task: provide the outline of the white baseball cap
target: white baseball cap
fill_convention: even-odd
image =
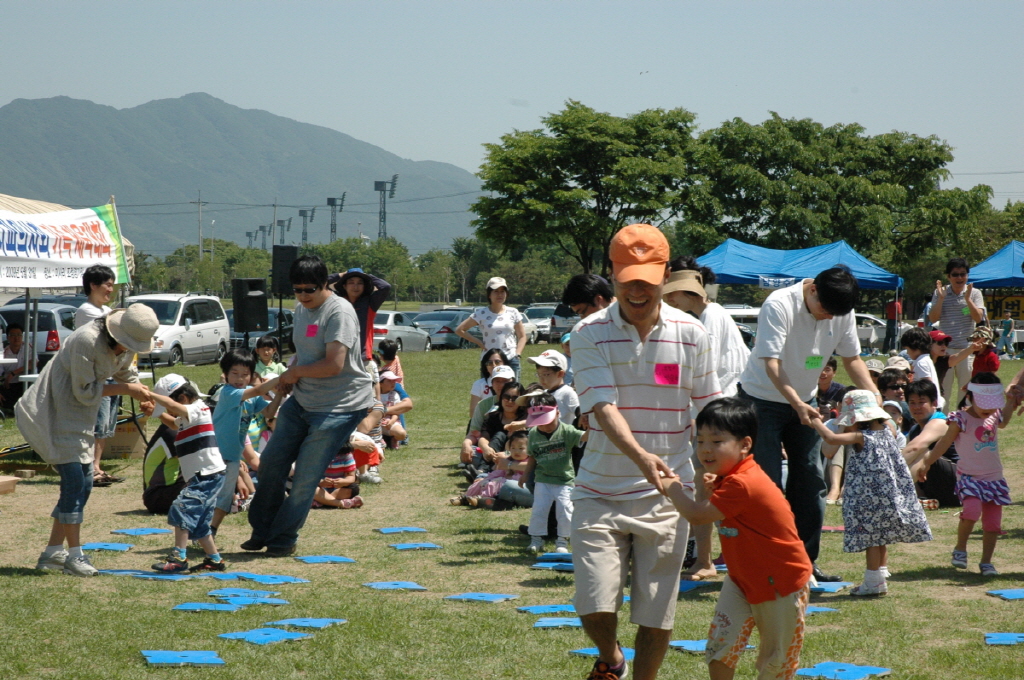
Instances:
[[[560,352],[556,350],[547,350],[535,357],[531,357],[527,360],[537,365],[555,368],[563,371],[567,370],[568,364],[566,357]]]
[[[168,397],[176,391],[186,384],[191,384],[200,397],[207,397],[208,395],[202,393],[198,388],[194,382],[189,381],[179,374],[170,373],[166,375],[158,380],[153,389],[153,392],[162,396]],[[162,405],[157,404],[154,410],[152,417],[157,417],[164,413],[166,409]]]

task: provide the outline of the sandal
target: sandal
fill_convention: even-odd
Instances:
[[[110,481],[104,473],[95,474],[94,472],[92,486],[95,487],[108,487],[112,485],[114,481]]]
[[[352,509],[359,508],[363,506],[363,499],[358,495],[354,497],[349,499],[344,499],[340,501],[340,507],[344,509]]]
[[[466,496],[463,495],[450,498],[449,503],[454,506],[465,506],[470,504]]]
[[[495,499],[490,497],[474,496],[468,498],[470,507],[478,508],[493,509]]]

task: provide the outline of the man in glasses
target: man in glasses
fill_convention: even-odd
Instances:
[[[580,274],[571,278],[563,291],[562,304],[570,308],[582,320],[588,316],[609,306],[614,299],[614,293],[608,281],[602,277],[592,274]]]
[[[928,318],[931,323],[939,322],[941,330],[950,337],[948,354],[953,355],[964,349],[970,344],[968,338],[978,323],[984,320],[984,302],[981,292],[968,283],[969,266],[964,258],[953,258],[948,261],[945,270],[950,285],[943,285],[941,281],[937,281]],[[941,381],[941,393],[948,396],[947,403],[943,411],[948,412],[949,404],[955,403],[953,387],[954,378],[961,389],[970,382],[973,365],[973,356],[959,363],[952,370],[947,370]]]
[[[306,255],[295,260],[290,268],[289,278],[296,301],[293,336],[296,355],[293,364],[278,378],[282,388],[291,390],[292,396],[279,410],[275,432],[260,458],[260,492],[254,496],[248,516],[252,531],[251,538],[241,545],[244,550],[257,551],[266,547],[266,556],[281,557],[295,553],[298,532],[310,509],[315,492],[340,444],[346,442],[374,402],[371,376],[365,370],[361,355],[359,322],[352,304],[327,288],[328,276],[326,265],[319,257]],[[285,495],[285,484],[294,463],[294,473],[290,495]]]

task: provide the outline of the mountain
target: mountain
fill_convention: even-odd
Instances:
[[[325,199],[347,193],[344,211],[338,217],[337,238],[355,237],[360,230],[372,239],[377,237],[379,194],[373,191],[374,182],[399,175],[395,199],[388,199],[387,230],[416,254],[434,247],[449,247],[453,238],[470,234],[468,205],[476,198],[481,182],[468,171],[447,163],[409,160],[335,130],[292,120],[259,110],[239,108],[202,92],[173,99],[158,100],[124,110],[66,97],[30,100],[18,99],[0,108],[0,193],[76,206],[92,206],[105,203],[115,194],[123,232],[143,252],[164,255],[183,244],[198,241],[197,206],[187,204],[202,190],[204,237],[210,238],[210,220],[216,220],[214,236],[247,244],[246,233],[272,221],[273,208],[246,206],[277,203],[294,207],[277,209],[277,219],[294,218],[285,242],[301,243],[301,222],[297,207],[318,207],[308,233],[310,243],[329,241],[330,212]]]

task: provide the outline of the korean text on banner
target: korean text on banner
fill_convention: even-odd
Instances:
[[[84,270],[91,265],[100,264],[108,266],[115,272],[116,284],[129,283],[127,261],[114,205],[104,205],[99,207],[38,214],[23,214],[0,211],[0,286],[24,288],[33,287],[45,288],[80,287]]]

